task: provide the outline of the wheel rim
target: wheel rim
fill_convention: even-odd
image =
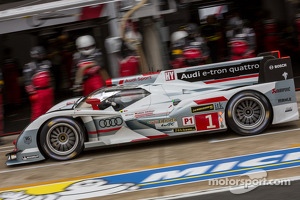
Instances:
[[[47,133],[46,141],[47,145],[52,152],[56,154],[61,156],[70,154],[71,153],[75,150],[79,142],[78,134],[76,129],[70,125],[66,123],[61,123],[53,125]]]
[[[264,121],[266,112],[263,104],[257,99],[253,97],[247,97],[241,99],[236,102],[233,108],[233,119],[237,125],[241,128],[246,129],[253,129],[259,127],[263,122]]]

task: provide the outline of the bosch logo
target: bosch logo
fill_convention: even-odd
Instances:
[[[115,118],[103,119],[99,121],[99,125],[101,128],[114,127],[119,126],[123,124],[123,119],[121,117],[117,117]]]
[[[271,65],[269,67],[270,70],[276,69],[283,68],[287,67],[287,64],[285,63],[281,63],[283,64]]]
[[[279,68],[283,68],[287,67],[287,64],[285,63],[281,63],[283,64],[279,64],[274,66],[276,69]]]

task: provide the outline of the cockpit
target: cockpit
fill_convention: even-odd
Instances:
[[[128,87],[114,86],[116,87],[111,87],[103,88],[92,93],[85,98],[80,105],[76,107],[85,108],[91,107],[95,110],[104,110],[109,107],[112,106],[112,107],[115,111],[119,111],[132,104],[142,99],[150,94],[151,93],[142,88],[134,87]]]

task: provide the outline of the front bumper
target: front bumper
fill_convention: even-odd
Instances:
[[[36,162],[38,161],[45,160],[45,158],[36,147],[31,149],[21,150],[13,151],[9,153],[6,154],[7,158],[6,165],[9,166],[21,164]]]

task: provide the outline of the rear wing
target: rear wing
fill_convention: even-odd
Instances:
[[[259,54],[259,56],[263,56],[264,59],[261,61],[260,65],[262,66],[259,71],[259,83],[263,83],[277,81],[285,80],[294,78],[293,73],[293,71],[290,57],[280,57],[280,55],[279,51],[275,52],[272,52]]]
[[[270,52],[259,54],[258,57],[238,60],[215,63],[191,67],[167,70],[154,73],[123,77],[110,79],[106,81],[107,86],[116,85],[129,85],[154,84],[152,83],[161,84],[176,84],[191,84],[189,83],[228,85],[234,86],[255,84],[260,83],[284,80],[293,78],[292,67],[290,57],[285,57],[281,58],[278,50]]]

